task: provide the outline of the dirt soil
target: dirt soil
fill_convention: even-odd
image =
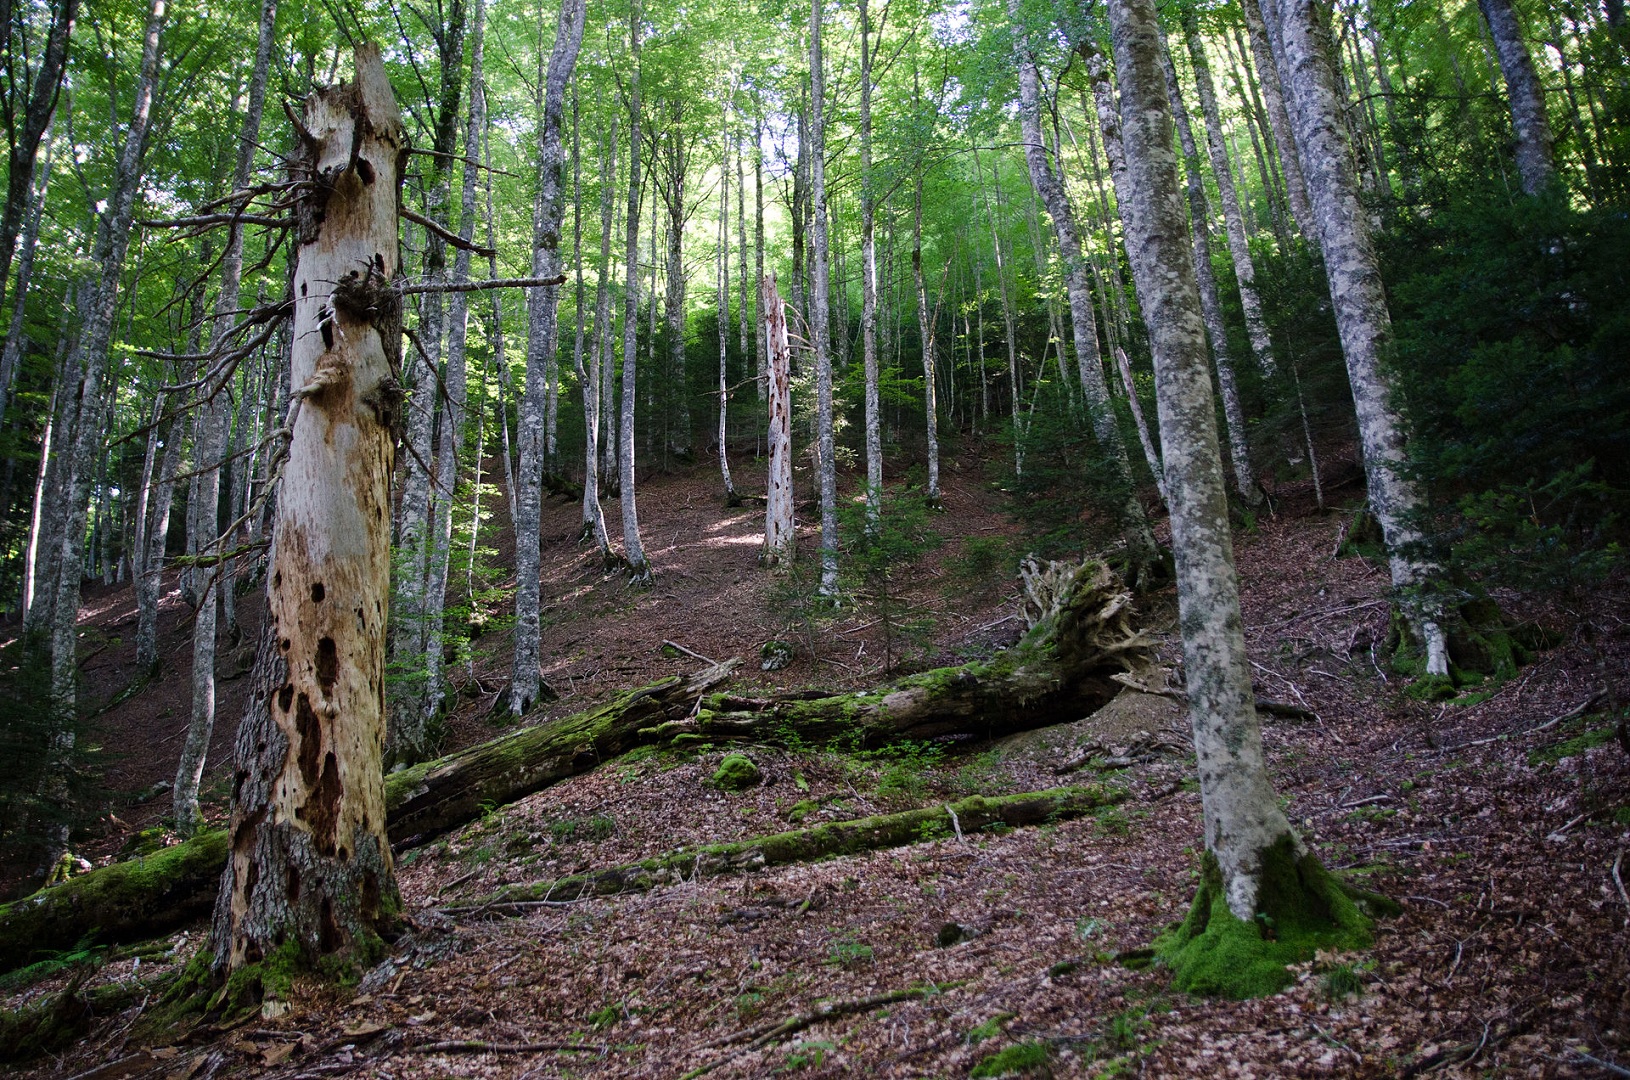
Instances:
[[[1364,955],[1320,956],[1284,994],[1247,1003],[1193,998],[1173,990],[1167,972],[1119,962],[1183,915],[1194,888],[1202,816],[1175,673],[1073,724],[992,744],[933,744],[865,755],[750,748],[765,782],[736,795],[708,784],[726,749],[631,754],[397,856],[408,926],[389,959],[352,986],[297,984],[287,1013],[140,1042],[141,1005],[94,1019],[89,1038],[17,1074],[35,1077],[678,1077],[999,1075],[987,1059],[1028,1046],[1035,1076],[1609,1076],[1630,1067],[1630,756],[1614,741],[1610,716],[1630,689],[1630,586],[1620,579],[1569,606],[1501,597],[1508,610],[1547,625],[1559,641],[1509,679],[1447,702],[1417,702],[1388,663],[1388,583],[1384,567],[1335,554],[1346,516],[1318,513],[1299,488],[1236,541],[1250,654],[1260,696],[1308,710],[1314,720],[1263,717],[1272,774],[1293,821],[1324,862],[1403,905]],[[799,646],[791,668],[743,675],[747,685],[856,687],[880,681],[881,630],[858,610],[805,634],[756,566],[761,508],[721,509],[714,475],[703,470],[646,480],[640,509],[658,585],[631,591],[575,544],[577,506],[557,498],[546,509],[543,676],[560,697],[536,717],[574,712],[627,687],[700,663],[661,652],[665,639],[707,657],[750,656],[771,637]],[[1094,817],[1030,828],[928,836],[908,847],[730,876],[701,876],[649,892],[502,910],[480,904],[493,890],[674,850],[963,798],[1099,780],[1125,790],[1125,802]],[[1014,535],[985,477],[947,470],[943,547],[909,572],[909,593],[936,620],[915,664],[946,663],[1008,645],[1019,633],[1016,583],[996,571],[970,577],[969,540]],[[130,830],[159,819],[168,800],[131,797],[170,775],[187,710],[185,605],[166,603],[166,676],[100,718],[109,787],[123,794],[84,853],[106,859]],[[105,698],[118,691],[134,609],[127,591],[87,598],[88,684]],[[484,634],[447,737],[450,748],[496,734],[489,712],[507,677],[507,636]],[[140,959],[116,950],[86,983],[143,982],[186,962],[208,931],[197,925]],[[1171,590],[1139,601],[1166,670],[1180,660]],[[65,974],[9,994],[12,1006],[61,989]],[[227,768],[232,724],[216,730],[214,777]],[[224,684],[222,717],[235,716],[242,678]],[[248,641],[259,604],[241,603]],[[1357,502],[1356,474],[1333,496]]]

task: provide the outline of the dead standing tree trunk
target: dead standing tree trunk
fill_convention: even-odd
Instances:
[[[791,431],[790,352],[784,304],[780,296],[773,273],[760,281],[760,306],[764,321],[763,337],[768,343],[768,432],[769,466],[766,485],[766,530],[761,562],[771,566],[790,560],[795,555],[795,542]]]
[[[229,860],[216,907],[213,945],[216,971],[224,976],[291,946],[307,959],[344,950],[370,951],[398,902],[385,826],[383,777],[385,629],[389,597],[391,480],[403,396],[397,373],[401,350],[398,217],[407,140],[377,46],[363,45],[356,50],[356,82],[316,91],[307,99],[297,133],[296,177],[308,184],[298,214],[288,454],[277,504],[269,568],[267,626],[255,667],[256,687],[238,735]]]

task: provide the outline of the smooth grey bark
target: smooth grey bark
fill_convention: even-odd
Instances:
[[[922,196],[923,192],[922,165],[920,159],[914,184],[912,249],[911,256],[917,304],[919,332],[923,352],[925,429],[927,465],[926,501],[932,506],[939,506],[943,498],[940,488],[940,461],[938,431],[938,409],[936,343],[936,320],[929,310],[922,260]]]
[[[519,454],[516,509],[516,617],[509,708],[512,715],[522,716],[536,703],[539,691],[540,589],[542,475],[549,462],[545,439],[544,416],[549,388],[549,343],[553,340],[559,285],[547,285],[529,290],[529,332],[526,381],[518,425]],[[574,71],[584,31],[585,0],[566,0],[559,8],[555,39],[542,89],[544,99],[538,132],[539,190],[536,208],[532,268],[535,279],[556,279],[561,267],[560,236],[564,210],[564,148],[562,132],[565,93]]]
[[[134,589],[138,612],[136,639],[136,659],[138,672],[145,675],[156,671],[159,660],[157,648],[157,628],[162,570],[174,493],[174,479],[180,468],[182,435],[181,418],[176,414],[162,428],[155,424],[155,432],[162,431],[163,455],[156,465],[151,487],[141,512],[144,524],[134,551]],[[160,395],[159,408],[169,399]]]
[[[407,349],[405,371],[411,396],[407,415],[402,489],[397,518],[397,544],[405,555],[404,565],[393,578],[392,631],[391,651],[394,662],[407,671],[420,671],[429,647],[426,603],[433,517],[445,484],[432,478],[434,425],[439,408],[438,389],[445,322],[444,297],[433,290],[420,296],[417,347]],[[441,227],[448,225],[451,200],[451,165],[456,147],[462,94],[465,21],[463,0],[450,0],[434,33],[440,61],[440,76],[432,131],[430,169],[426,182],[426,216]],[[442,284],[446,278],[446,242],[436,231],[425,230],[423,276],[428,285]],[[405,728],[409,744],[417,741],[411,733],[420,724],[421,704],[415,695],[398,702],[392,711],[390,741],[396,745],[395,729]]]
[[[602,411],[600,398],[604,367],[610,367],[610,280],[611,235],[613,227],[618,118],[614,115],[601,141],[599,158],[600,198],[600,250],[597,264],[595,310],[589,365],[586,372],[579,361],[577,374],[582,391],[585,420],[585,467],[582,509],[584,538],[592,538],[603,562],[611,563],[614,559],[600,502],[599,479],[600,436]]]
[[[661,148],[660,158],[665,167],[660,175],[653,166],[653,177],[661,176],[656,185],[667,209],[666,258],[663,313],[667,329],[668,364],[667,377],[677,396],[677,421],[667,440],[667,448],[681,458],[688,458],[693,452],[692,427],[684,338],[687,281],[683,260],[683,229],[689,212],[686,203],[686,184],[690,158],[689,137],[685,131],[683,102],[676,97],[669,100],[665,138],[653,138],[653,149]]]
[[[1266,110],[1284,180],[1287,203],[1301,235],[1311,241],[1318,235],[1296,147],[1295,135],[1287,110],[1272,37],[1268,32],[1258,0],[1241,0],[1241,9]]]
[[[55,141],[48,127],[39,145],[40,166],[36,169],[36,181],[32,186],[16,263],[16,289],[12,299],[11,314],[3,347],[0,347],[0,418],[4,417],[11,399],[11,391],[21,364],[25,340],[27,296],[32,279],[40,231],[45,212]],[[0,276],[0,288],[5,279]]]
[[[1009,292],[1007,266],[1003,254],[998,219],[1002,204],[998,161],[993,159],[992,170],[994,196],[985,198],[992,239],[993,251],[1008,359],[1008,372],[1010,395],[1010,421],[1013,429],[1015,476],[1022,476],[1023,472],[1025,430],[1022,415],[1022,375],[1018,360],[1013,310]],[[974,153],[976,175],[981,173],[977,148]]]
[[[630,18],[631,64],[628,87],[630,122],[629,177],[626,222],[626,245],[621,402],[618,473],[625,559],[632,584],[649,585],[654,578],[644,550],[638,527],[635,480],[635,434],[634,429],[639,309],[639,222],[642,202],[641,167],[640,47],[642,32],[639,0],[635,0]]]
[[[872,157],[872,53],[871,26],[868,0],[858,0],[860,48],[859,147],[860,151],[861,281],[862,308],[861,319],[864,390],[864,436],[866,463],[866,511],[869,528],[875,528],[881,514],[883,465],[882,460],[878,343],[878,309],[875,222],[876,211]]]
[[[1242,921],[1255,917],[1264,852],[1288,835],[1301,854],[1301,842],[1280,809],[1266,769],[1247,660],[1197,286],[1183,240],[1184,228],[1167,95],[1161,70],[1159,26],[1151,0],[1110,0],[1108,7],[1121,99],[1122,134],[1127,160],[1127,195],[1137,206],[1128,237],[1134,279],[1155,358],[1159,415],[1169,489],[1187,692],[1204,809],[1206,846],[1218,862],[1228,907]]]
[[[735,173],[736,219],[738,247],[738,294],[737,317],[739,344],[739,352],[745,362],[750,353],[752,338],[756,337],[756,322],[752,315],[748,274],[748,251],[745,210],[745,172],[741,139],[739,133],[732,139],[735,149]],[[758,399],[763,401],[763,390],[760,384]]]
[[[755,110],[753,152],[755,204],[754,231],[754,281],[762,283],[764,279],[764,251],[765,247],[764,224],[762,129],[762,108]],[[767,324],[761,311],[757,321],[763,325],[755,331],[754,342],[759,398],[762,403],[768,394],[768,353]]]
[[[1524,192],[1531,196],[1541,193],[1554,180],[1555,168],[1553,154],[1554,141],[1545,106],[1544,93],[1525,39],[1521,22],[1512,0],[1477,0],[1490,31],[1501,71],[1507,88],[1515,138],[1515,157]]]
[[[1161,58],[1171,108],[1184,160],[1192,259],[1207,336],[1221,394],[1231,460],[1241,498],[1250,506],[1260,505],[1263,496],[1255,478],[1244,417],[1209,246],[1210,222],[1204,179],[1188,113],[1182,99],[1179,81],[1168,54],[1163,48]]]
[[[1289,250],[1289,233],[1286,225],[1277,170],[1272,166],[1264,145],[1265,140],[1272,141],[1267,132],[1267,122],[1255,76],[1251,69],[1242,24],[1232,26],[1233,39],[1226,32],[1221,38],[1228,63],[1230,80],[1240,101],[1271,227],[1282,251]],[[1236,41],[1240,52],[1234,53]]]
[[[717,438],[719,460],[726,505],[735,507],[740,501],[731,476],[728,457],[728,409],[729,395],[728,364],[729,314],[729,270],[730,252],[728,219],[729,215],[729,180],[728,157],[729,147],[728,114],[721,135],[722,152],[717,262],[717,328],[719,352],[718,413]]]
[[[811,88],[811,103],[808,152],[801,155],[806,158],[810,177],[811,249],[811,276],[809,324],[813,341],[816,385],[821,560],[820,593],[833,598],[838,592],[838,542],[836,504],[836,479],[829,299],[829,252],[827,223],[825,163],[825,78],[821,42],[823,0],[811,0],[809,57]]]
[[[415,761],[429,754],[429,721],[445,709],[444,647],[445,611],[461,449],[464,441],[468,387],[467,347],[470,292],[452,292],[448,303],[445,371],[437,398],[440,413],[435,471],[438,487],[431,526],[424,600],[424,688],[419,701],[409,702],[389,727],[386,755],[395,761]],[[465,158],[460,195],[459,237],[464,243],[455,248],[452,282],[468,283],[478,203],[477,169],[471,164],[487,122],[484,65],[485,0],[472,0],[467,16],[469,43],[469,100],[464,141]]]
[[[1025,155],[1031,181],[1051,220],[1063,263],[1079,377],[1089,420],[1100,448],[1127,493],[1119,509],[1121,528],[1133,569],[1128,575],[1135,586],[1138,569],[1158,561],[1158,544],[1132,484],[1129,458],[1105,380],[1091,294],[1090,267],[1079,238],[1074,212],[1061,172],[1055,172],[1042,134],[1039,71],[1027,42],[1021,41],[1018,48],[1019,110]],[[1018,24],[1017,0],[1010,0],[1010,14]]]
[[[1155,480],[1162,504],[1169,506],[1169,497],[1159,453],[1152,439],[1138,394],[1130,363],[1123,349],[1116,345],[1115,355],[1119,372],[1147,464]]]
[[[790,352],[785,308],[773,272],[760,280],[760,307],[764,323],[763,337],[768,347],[768,414],[767,437],[769,461],[766,483],[766,531],[760,561],[768,567],[791,561],[795,554],[794,504],[791,429]]]
[[[1234,182],[1229,151],[1225,140],[1215,90],[1196,17],[1191,12],[1182,23],[1207,133],[1207,147],[1223,213],[1228,245],[1235,272],[1247,334],[1254,358],[1264,377],[1271,380],[1276,376],[1276,366],[1255,280],[1255,270],[1237,191]]]
[[[177,768],[171,803],[178,833],[189,837],[202,823],[197,797],[215,720],[215,673],[219,596],[231,587],[224,561],[202,572],[193,630],[192,709]],[[191,522],[198,529],[196,546],[200,554],[219,560],[221,552],[218,510],[230,404],[230,369],[214,380],[206,376],[201,391],[205,399],[200,411],[194,451],[194,466],[201,471],[192,490],[198,509]],[[277,0],[263,0],[256,52],[232,178],[232,193],[246,190],[258,145],[277,13]],[[221,262],[221,281],[209,334],[212,354],[225,347],[224,334],[238,320],[243,260],[242,226],[231,224]]]
[[[101,457],[106,404],[103,384],[109,373],[110,345],[120,283],[128,253],[157,76],[161,34],[166,19],[166,0],[152,0],[146,17],[135,98],[115,165],[113,180],[99,232],[96,256],[98,276],[80,306],[85,318],[76,349],[79,393],[70,449],[63,460],[61,545],[54,580],[47,583],[54,592],[51,613],[51,668],[52,706],[60,727],[52,742],[59,775],[73,746],[72,723],[76,713],[77,627],[89,500],[95,465]],[[52,837],[53,846],[66,847],[65,830]]]
[[[1384,531],[1393,584],[1402,594],[1403,608],[1426,646],[1428,674],[1439,676],[1448,674],[1448,655],[1440,602],[1425,594],[1440,572],[1425,550],[1425,538],[1418,523],[1427,503],[1418,483],[1406,473],[1408,429],[1400,401],[1396,399],[1386,366],[1392,350],[1392,324],[1368,218],[1360,202],[1334,73],[1317,9],[1299,0],[1266,0],[1262,10],[1274,34],[1296,138],[1296,148],[1310,195],[1353,396],[1367,478],[1371,510]]]
[[[4,207],[0,212],[0,307],[3,307],[19,234],[31,212],[36,166],[41,145],[51,126],[66,71],[71,36],[80,0],[56,0],[49,4],[50,21],[21,115],[9,117],[5,126],[9,144],[7,183]],[[19,34],[12,26],[12,5],[5,5],[5,66],[9,81],[21,82],[28,74],[27,48],[17,49]],[[10,382],[0,380],[0,415],[3,415]],[[19,273],[19,294],[26,290],[26,278]]]

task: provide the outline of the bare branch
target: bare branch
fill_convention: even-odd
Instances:
[[[475,244],[471,241],[466,240],[430,219],[403,206],[399,209],[400,216],[423,227],[454,247],[466,250],[483,257],[490,257],[496,254],[495,250],[489,249]]]

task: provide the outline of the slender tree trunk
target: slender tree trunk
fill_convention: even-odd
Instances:
[[[822,0],[811,0],[810,24],[811,109],[807,158],[810,175],[810,207],[812,223],[810,326],[813,341],[817,403],[818,464],[821,520],[821,571],[820,590],[823,596],[834,597],[838,589],[838,549],[832,367],[830,351],[829,274],[825,165],[825,80],[821,41],[822,21]]]
[[[755,110],[753,137],[753,149],[755,204],[754,233],[754,281],[762,283],[764,276],[764,209],[762,163],[762,108]],[[758,395],[761,403],[765,402],[768,391],[768,354],[767,323],[761,311],[757,322],[764,324],[755,330],[754,341]]]
[[[199,416],[193,466],[201,471],[193,491],[198,504],[195,518],[199,553],[216,559],[216,564],[203,571],[193,632],[192,711],[177,769],[171,802],[179,834],[189,837],[202,823],[197,797],[215,721],[215,677],[218,592],[230,586],[221,554],[218,508],[230,402],[227,385],[229,372],[216,379],[206,376],[202,389],[207,397]],[[246,189],[258,144],[275,27],[277,0],[263,0],[255,61],[244,120],[239,139],[231,190],[235,193]],[[242,228],[231,224],[221,263],[221,283],[209,336],[213,353],[224,349],[223,335],[238,319],[243,257]]]
[[[1207,850],[1217,859],[1229,910],[1242,921],[1256,917],[1266,854],[1287,836],[1300,854],[1301,843],[1280,809],[1265,767],[1246,654],[1199,302],[1190,256],[1185,250],[1169,109],[1162,83],[1159,32],[1152,0],[1111,0],[1108,7],[1121,94],[1121,118],[1127,169],[1125,196],[1136,205],[1127,225],[1132,269],[1155,357],[1160,423],[1170,497],[1187,690],[1201,782]]]
[[[929,505],[936,507],[941,504],[938,421],[937,367],[933,318],[929,310],[922,263],[922,223],[923,167],[920,160],[914,183],[912,264],[917,302],[919,333],[922,344],[924,380],[924,403],[927,458],[927,478],[926,499]]]
[[[639,222],[642,198],[641,183],[641,121],[639,88],[640,46],[642,33],[639,1],[635,0],[630,20],[630,34],[632,58],[628,95],[630,118],[629,182],[626,222],[626,268],[621,400],[621,417],[619,427],[619,486],[625,558],[632,584],[647,585],[653,580],[653,573],[644,551],[639,531],[636,501],[634,428],[639,310]]]
[[[106,401],[104,382],[109,380],[110,345],[120,285],[130,241],[157,76],[160,38],[166,15],[166,0],[153,0],[146,18],[136,94],[116,164],[97,249],[99,276],[81,308],[85,316],[77,347],[79,398],[68,451],[63,460],[61,548],[49,586],[54,592],[51,610],[51,686],[56,729],[52,739],[53,778],[47,798],[61,806],[66,802],[65,773],[73,746],[76,715],[77,629],[89,502],[95,467],[102,455]],[[50,837],[49,863],[67,846],[65,823]]]
[[[1274,379],[1276,366],[1255,282],[1255,270],[1236,189],[1213,82],[1196,18],[1190,13],[1183,26],[1207,133],[1207,145],[1222,208],[1230,253],[1235,270],[1248,338],[1255,359],[1264,377]]]
[[[11,394],[20,367],[25,341],[25,329],[28,292],[32,280],[40,230],[43,221],[54,150],[54,140],[48,128],[40,147],[40,166],[37,171],[37,182],[33,184],[17,260],[17,286],[12,302],[11,316],[3,346],[0,350],[0,418],[4,417],[11,400]],[[3,291],[4,278],[0,276],[0,291]]]
[[[1154,478],[1163,505],[1169,506],[1169,496],[1162,463],[1145,418],[1130,364],[1125,352],[1118,345],[1115,350],[1117,365],[1147,464]]]
[[[540,529],[543,473],[549,460],[544,427],[549,381],[548,343],[553,339],[559,287],[551,284],[530,291],[527,376],[518,429],[520,452],[517,482],[516,559],[516,617],[509,711],[515,716],[524,715],[536,703],[539,691]],[[539,126],[539,192],[532,263],[534,278],[556,278],[561,264],[560,237],[564,208],[564,147],[562,137],[563,100],[574,71],[584,30],[585,0],[568,0],[559,10],[555,40],[543,86],[544,107]]]
[[[1277,172],[1271,165],[1263,143],[1271,140],[1255,77],[1250,68],[1249,55],[1244,42],[1242,26],[1236,24],[1232,29],[1240,51],[1235,56],[1234,43],[1226,33],[1221,39],[1228,58],[1229,73],[1236,95],[1240,100],[1271,226],[1281,251],[1289,250],[1289,234],[1284,219]]]
[[[30,211],[37,162],[41,143],[51,126],[67,66],[71,33],[76,18],[79,0],[54,0],[49,5],[50,23],[21,118],[9,118],[7,134],[11,136],[5,202],[0,214],[0,309],[4,306],[11,265],[19,234]],[[27,74],[27,56],[13,56],[7,47],[7,76]],[[0,415],[3,415],[9,381],[0,385]],[[18,293],[26,291],[26,281],[20,273]],[[4,17],[9,22],[13,16],[9,3]]]
[[[666,260],[664,298],[664,316],[667,329],[668,378],[677,398],[677,414],[665,448],[682,459],[689,459],[693,452],[693,433],[684,339],[687,281],[683,261],[683,233],[686,216],[685,193],[690,154],[684,129],[683,102],[676,97],[669,102],[665,183],[658,184],[667,208]]]
[[[603,563],[610,565],[614,560],[599,500],[600,387],[603,364],[609,362],[610,289],[609,284],[611,233],[613,225],[617,122],[615,115],[607,132],[602,136],[600,150],[601,223],[593,341],[590,348],[590,359],[587,371],[583,368],[580,352],[574,354],[583,400],[585,420],[585,466],[582,509],[582,537],[594,541]],[[574,166],[574,196],[579,188]]]
[[[1026,160],[1032,184],[1052,221],[1064,268],[1078,372],[1089,419],[1100,448],[1126,492],[1118,513],[1132,568],[1127,577],[1135,586],[1139,570],[1158,561],[1158,546],[1132,483],[1129,460],[1104,375],[1089,280],[1090,267],[1082,249],[1074,214],[1061,173],[1053,171],[1042,134],[1039,71],[1026,41],[1018,49],[1019,110]],[[1018,3],[1010,0],[1010,16],[1018,20]]]
[[[1541,193],[1554,178],[1553,137],[1547,115],[1543,91],[1524,37],[1522,24],[1511,0],[1477,0],[1493,39],[1496,53],[1509,96],[1516,146],[1515,157],[1524,192],[1531,196]]]
[[[223,977],[291,946],[306,960],[346,950],[368,955],[398,904],[385,818],[383,774],[385,634],[390,580],[389,507],[394,448],[392,431],[403,395],[395,375],[402,340],[393,287],[399,268],[398,216],[406,139],[378,49],[366,44],[356,50],[356,83],[314,92],[305,104],[294,174],[312,185],[298,209],[290,439],[276,511],[267,594],[267,620],[253,677],[257,684],[238,734],[229,861],[214,914],[214,969]]]
[[[1286,106],[1272,35],[1268,32],[1258,0],[1241,0],[1241,8],[1264,101],[1285,183],[1287,201],[1300,233],[1310,241],[1318,235],[1297,149],[1296,139]]]
[[[875,528],[881,516],[882,480],[882,458],[877,327],[878,316],[877,275],[875,243],[875,200],[872,158],[872,43],[868,0],[858,0],[860,44],[860,100],[859,104],[861,252],[862,335],[866,472],[866,510],[869,528]]]
[[[387,733],[387,757],[394,762],[413,762],[430,754],[430,720],[445,709],[445,612],[461,450],[464,441],[468,387],[467,345],[470,292],[453,292],[448,303],[445,369],[437,399],[440,414],[435,472],[438,489],[434,503],[424,600],[424,689],[420,699],[406,703]],[[470,45],[469,104],[464,143],[465,158],[460,195],[459,237],[466,243],[456,247],[452,280],[457,283],[468,283],[477,210],[477,169],[471,165],[486,125],[487,109],[484,81],[485,0],[472,0],[467,16]]]
[[[791,429],[790,354],[785,310],[773,273],[760,282],[760,307],[764,314],[764,337],[768,344],[769,361],[768,382],[768,441],[769,462],[766,486],[766,529],[761,561],[767,567],[790,562],[795,554],[794,504]]]
[[[720,200],[717,264],[717,325],[719,352],[718,452],[726,505],[739,506],[740,498],[734,487],[728,462],[728,416],[729,382],[728,377],[729,283],[730,239],[728,226],[729,194],[728,150],[730,140],[727,121],[720,138],[724,156],[721,165]]]
[[[1285,0],[1268,0],[1262,8],[1277,36],[1277,51],[1283,58],[1282,82],[1291,89],[1287,102],[1293,113],[1297,149],[1310,194],[1353,395],[1368,482],[1371,509],[1382,528],[1390,558],[1392,581],[1404,596],[1405,609],[1427,648],[1427,673],[1439,676],[1448,674],[1448,655],[1440,602],[1425,594],[1439,575],[1439,569],[1424,552],[1425,540],[1418,523],[1426,501],[1416,482],[1405,472],[1407,427],[1385,370],[1392,343],[1391,322],[1368,220],[1359,201],[1334,76],[1316,11]]]
[[[1203,175],[1189,117],[1182,99],[1180,84],[1168,54],[1163,49],[1161,57],[1171,109],[1184,158],[1192,259],[1204,323],[1221,393],[1231,459],[1241,499],[1250,506],[1259,506],[1263,498],[1254,474],[1246,426],[1227,336],[1209,244],[1209,213]]]

